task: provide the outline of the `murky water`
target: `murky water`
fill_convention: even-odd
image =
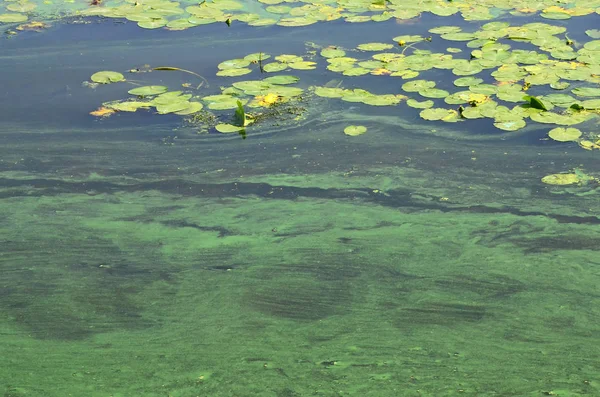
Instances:
[[[597,173],[597,152],[546,140],[548,129],[539,125],[522,132],[495,131],[488,121],[450,124],[426,122],[407,106],[382,108],[306,96],[304,117],[293,123],[264,123],[246,135],[201,134],[180,116],[122,112],[101,120],[87,114],[102,103],[122,97],[128,88],[116,84],[91,88],[80,84],[99,69],[124,71],[146,64],[180,67],[207,77],[215,94],[231,80],[214,78],[217,63],[258,51],[295,54],[312,50],[306,44],[351,46],[380,39],[381,28],[397,34],[417,34],[440,22],[426,17],[417,24],[350,25],[338,22],[295,29],[204,26],[181,32],[143,32],[130,23],[58,24],[43,33],[26,32],[0,42],[1,107],[0,136],[0,343],[0,390],[8,396],[599,396],[600,238],[597,185],[549,186],[539,181],[543,176],[576,168]],[[346,86],[366,86],[374,92],[390,92],[401,80],[372,80],[368,76],[346,80]],[[327,72],[294,71],[302,88],[340,78]],[[160,84],[176,86],[189,81],[190,75],[153,71]],[[349,123],[368,126],[366,135],[350,138],[341,132]]]

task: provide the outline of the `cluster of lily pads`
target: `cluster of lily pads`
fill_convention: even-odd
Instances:
[[[204,0],[199,2],[191,0],[176,1],[164,0],[121,0],[80,2],[55,0],[17,0],[3,4],[4,12],[0,9],[0,23],[24,22],[34,10],[42,17],[53,15],[67,15],[98,16],[114,18],[123,18],[137,22],[140,27],[150,29],[165,27],[174,30],[181,30],[200,25],[221,22],[233,23],[238,21],[253,26],[277,25],[282,26],[304,26],[316,23],[342,19],[347,22],[379,22],[391,19],[406,20],[417,18],[426,13],[444,17],[458,15],[469,21],[487,21],[509,14],[518,16],[536,14],[548,19],[566,19],[600,12],[600,0],[565,0],[558,3],[553,0],[544,0],[533,2],[522,0],[480,0],[476,2],[468,0],[408,2],[401,0],[334,0],[309,2],[288,0]]]
[[[266,108],[276,105],[284,104],[300,96],[305,91],[301,88],[290,86],[298,82],[300,78],[290,75],[275,75],[259,80],[239,81],[234,83],[229,87],[224,87],[219,94],[201,96],[193,93],[196,89],[185,91],[179,90],[169,91],[168,86],[158,85],[149,85],[139,86],[128,91],[131,97],[127,99],[105,102],[97,109],[89,113],[95,116],[105,117],[117,112],[134,112],[138,110],[149,110],[153,108],[157,114],[193,115],[202,112],[235,110],[234,124],[221,122],[203,127],[214,127],[221,133],[239,132],[244,131],[246,127],[254,121],[254,116],[245,112],[245,105],[249,108]],[[100,71],[92,75],[87,85],[98,86],[96,85],[125,82],[128,81],[122,73],[113,71]],[[200,120],[219,120],[220,117],[211,113],[211,117],[204,117]],[[159,67],[152,70],[182,70],[174,67]],[[228,64],[242,65],[239,59]],[[249,58],[257,57],[257,54],[248,54]],[[191,84],[184,84],[189,88]]]

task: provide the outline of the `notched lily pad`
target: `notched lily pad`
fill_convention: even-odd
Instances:
[[[132,89],[128,91],[129,94],[139,96],[148,96],[161,94],[167,92],[168,88],[169,87],[156,85],[151,85],[149,86],[144,86]]]
[[[96,83],[103,84],[107,84],[111,83],[124,81],[125,79],[124,75],[118,72],[110,71],[102,71],[94,73],[91,77],[91,81]]]
[[[549,131],[548,136],[552,139],[556,141],[562,142],[577,141],[581,137],[582,133],[579,129],[570,127],[570,128],[557,127]]]

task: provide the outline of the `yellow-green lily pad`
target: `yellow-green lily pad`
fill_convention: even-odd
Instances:
[[[124,75],[118,72],[110,71],[101,71],[93,74],[91,77],[92,82],[103,84],[107,84],[111,83],[124,81],[125,79]]]
[[[579,129],[570,127],[568,128],[558,127],[549,131],[548,136],[552,139],[556,141],[562,142],[577,141],[581,137],[582,133]]]
[[[364,126],[358,125],[352,125],[345,128],[344,131],[345,134],[351,136],[356,136],[364,134],[367,130],[368,129]]]

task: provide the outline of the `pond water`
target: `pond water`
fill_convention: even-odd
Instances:
[[[584,396],[600,396],[600,258],[599,152],[600,64],[600,2],[489,7],[488,2],[419,2],[404,9],[391,2],[324,2],[306,18],[276,0],[243,3],[243,15],[234,1],[218,0],[185,8],[191,14],[173,23],[176,5],[168,2],[100,3],[2,2],[0,52],[1,91],[0,148],[0,390],[3,396]],[[123,8],[155,4],[149,17],[124,13]],[[18,16],[46,23],[32,32]],[[202,24],[194,19],[205,5],[213,10]],[[149,86],[157,93],[135,96],[127,91]]]

